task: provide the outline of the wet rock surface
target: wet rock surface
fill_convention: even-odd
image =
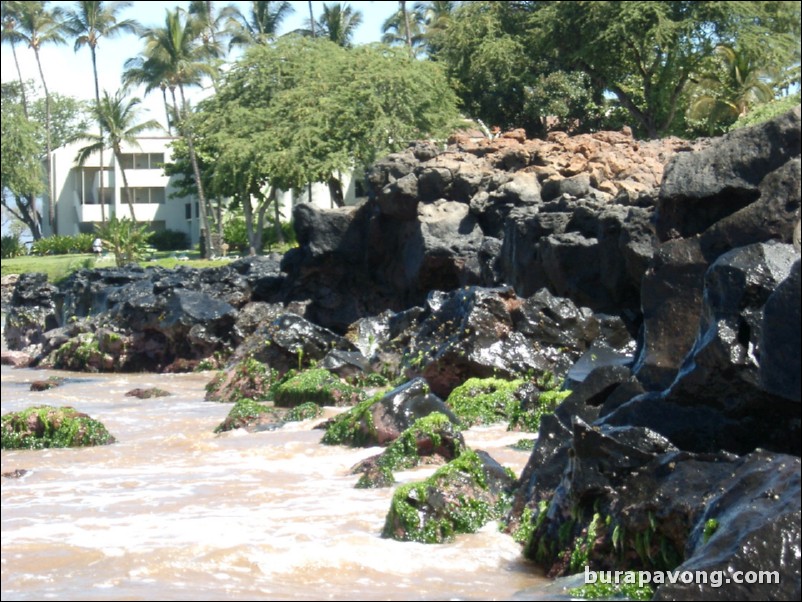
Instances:
[[[511,526],[529,525],[526,553],[554,575],[577,573],[587,565],[596,570],[650,569],[703,570],[776,570],[781,584],[677,584],[658,587],[654,599],[722,599],[797,597],[800,590],[799,562],[800,518],[798,495],[800,477],[799,340],[799,254],[790,243],[799,210],[799,109],[774,122],[718,140],[700,153],[678,154],[667,170],[658,207],[657,229],[662,241],[646,271],[641,292],[643,323],[634,364],[630,367],[613,365],[592,369],[553,416],[544,417],[531,459],[519,480],[511,514]]]

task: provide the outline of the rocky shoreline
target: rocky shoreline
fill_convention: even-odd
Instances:
[[[183,371],[198,368],[227,368],[227,389],[262,391],[315,368],[366,387],[370,377],[398,385],[356,406],[372,428],[394,422],[380,408],[447,416],[449,396],[470,379],[521,379],[537,386],[516,392],[521,407],[541,403],[547,378],[566,379],[572,394],[539,421],[538,439],[525,471],[515,483],[480,453],[458,453],[458,465],[422,488],[410,488],[395,498],[385,531],[404,540],[416,520],[425,535],[447,535],[452,527],[443,522],[443,500],[473,498],[474,516],[458,518],[471,528],[477,516],[505,519],[524,544],[524,553],[555,576],[591,570],[668,570],[779,571],[779,584],[661,585],[654,599],[798,599],[800,595],[800,259],[794,236],[800,213],[800,108],[776,120],[695,145],[676,140],[643,143],[622,132],[529,141],[518,131],[482,142],[456,136],[446,150],[424,142],[377,162],[370,176],[372,197],[359,207],[323,210],[300,204],[293,213],[300,246],[283,257],[247,258],[212,270],[135,268],[80,271],[56,287],[37,274],[20,277],[7,308],[5,334],[9,349],[26,353],[35,365],[75,370],[116,371]],[[433,448],[436,433],[419,427],[412,447]],[[411,413],[393,437],[381,441],[386,445],[416,424]],[[249,361],[269,369],[263,379],[242,367]],[[331,402],[349,404],[359,400],[347,391]],[[506,494],[510,507],[496,504]]]

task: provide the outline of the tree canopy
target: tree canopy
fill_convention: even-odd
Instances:
[[[376,45],[347,49],[321,38],[291,36],[277,40],[274,44],[252,46],[219,83],[217,94],[200,105],[193,119],[199,155],[212,158],[214,166],[210,184],[214,194],[242,199],[253,197],[264,201],[276,190],[300,189],[313,182],[328,182],[339,173],[369,164],[383,153],[403,147],[411,140],[446,135],[458,118],[456,99],[438,65],[411,59],[407,50]]]
[[[722,48],[738,49],[741,59],[755,69],[779,74],[771,84],[775,96],[799,85],[799,36],[800,2],[692,2],[615,1],[531,2],[464,2],[450,16],[445,27],[437,32],[437,60],[443,61],[456,84],[464,109],[470,115],[501,126],[525,127],[530,133],[538,134],[545,116],[581,121],[585,129],[619,125],[608,118],[624,110],[628,124],[645,137],[694,133],[685,118],[693,98],[714,92],[700,89],[699,81],[724,81],[731,63],[721,60]],[[719,109],[726,102],[738,105],[737,90],[730,99],[717,95]]]

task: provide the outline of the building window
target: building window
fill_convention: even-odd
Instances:
[[[122,169],[153,170],[162,169],[165,161],[164,157],[164,153],[128,153],[122,155],[120,165]]]
[[[130,189],[132,197],[133,203],[138,204],[165,204],[166,195],[164,187],[137,187]]]
[[[185,217],[188,221],[192,219],[192,207],[191,203],[186,203],[185,206]]]

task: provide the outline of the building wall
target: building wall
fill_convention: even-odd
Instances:
[[[123,156],[133,155],[134,162],[124,169],[130,188],[134,190],[136,201],[152,201],[156,199],[160,202],[137,202],[133,204],[136,221],[151,222],[157,229],[168,229],[186,233],[193,247],[198,244],[200,232],[197,197],[170,198],[176,193],[174,179],[165,175],[162,169],[146,159],[160,154],[164,154],[164,162],[170,162],[172,158],[170,143],[173,139],[168,137],[143,137],[138,139],[139,147],[123,145]],[[74,235],[82,231],[93,232],[94,224],[102,221],[101,206],[99,202],[100,182],[100,155],[96,154],[88,159],[82,167],[75,165],[75,157],[82,143],[63,146],[53,152],[53,180],[57,202],[56,215],[59,235]],[[105,217],[131,217],[123,182],[122,171],[111,150],[103,153],[105,197],[109,200],[105,206]],[[293,205],[309,201],[308,189],[304,189],[294,196],[292,192],[279,192],[282,222],[291,222]],[[312,185],[312,201],[317,207],[326,208],[333,206],[327,184],[317,183]],[[355,184],[352,174],[340,174],[345,204],[353,204],[357,201]],[[53,231],[46,227],[44,232],[49,235]]]

